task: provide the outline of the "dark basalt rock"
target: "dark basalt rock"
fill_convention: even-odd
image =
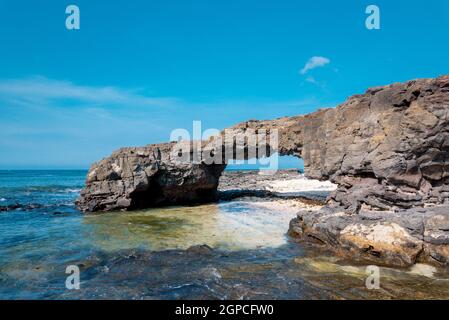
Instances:
[[[124,148],[115,152],[109,157],[93,165],[89,171],[85,187],[81,192],[81,196],[77,203],[80,210],[92,212],[97,211],[131,210],[171,204],[186,204],[206,202],[216,200],[218,180],[225,165],[210,165],[179,162],[173,150],[174,143],[168,143],[137,148]]]
[[[449,75],[435,79],[424,79],[370,89],[364,94],[351,97],[348,101],[333,109],[322,109],[309,115],[283,118],[269,121],[248,121],[225,130],[228,135],[244,135],[251,131],[266,130],[270,132],[276,129],[279,133],[278,146],[267,144],[266,148],[284,155],[294,155],[303,158],[306,177],[323,180],[330,180],[338,185],[338,189],[332,194],[328,202],[329,206],[340,207],[346,212],[357,213],[362,204],[381,210],[399,208],[404,209],[431,203],[444,203],[449,195],[449,129],[447,116],[449,104]],[[115,152],[109,157],[93,165],[88,175],[86,188],[82,192],[78,205],[85,211],[102,211],[122,209],[134,209],[160,205],[210,201],[216,198],[218,179],[225,166],[225,159],[235,158],[233,142],[218,143],[218,139],[202,142],[204,149],[203,154],[223,148],[224,152],[219,164],[194,163],[187,161],[180,161],[173,143],[154,145],[138,148],[124,148]],[[246,144],[241,147],[247,151],[251,146]]]
[[[405,266],[421,261],[445,265],[449,264],[449,229],[445,227],[449,218],[448,196],[449,186],[449,134],[448,118],[449,104],[449,75],[435,79],[425,79],[368,90],[364,95],[355,96],[335,109],[326,110],[305,117],[310,117],[309,125],[304,125],[302,148],[297,148],[305,163],[305,172],[310,178],[329,179],[338,185],[338,189],[331,194],[324,208],[316,212],[300,212],[297,219],[292,221],[289,233],[298,239],[324,244],[344,255],[391,265]],[[306,141],[312,137],[316,138],[311,144]]]
[[[16,204],[12,204],[4,206],[0,206],[0,212],[7,212],[19,210],[22,211],[29,211],[40,208],[45,207],[44,205],[36,203],[25,204],[15,203]]]
[[[332,109],[323,109],[305,116],[289,117],[268,121],[249,121],[232,128],[271,129],[279,129],[279,152],[283,155],[294,155],[304,159],[305,175],[309,178],[330,181],[338,185],[338,190],[334,192],[329,200],[329,204],[342,207],[344,211],[357,213],[363,203],[381,210],[392,208],[409,208],[427,203],[443,203],[449,196],[449,110],[449,75],[434,79],[423,79],[370,89],[365,94],[353,96],[340,106]]]

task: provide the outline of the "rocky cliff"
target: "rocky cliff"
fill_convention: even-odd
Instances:
[[[370,89],[364,94],[353,96],[337,108],[320,110],[309,115],[284,118],[271,121],[251,121],[238,125],[233,128],[272,129],[279,129],[279,150],[281,154],[301,157],[304,161],[306,176],[313,179],[330,180],[340,186],[329,201],[329,205],[340,206],[347,212],[355,213],[364,205],[381,210],[395,208],[409,208],[427,203],[442,203],[449,195],[448,175],[449,152],[449,76],[433,79],[424,79]]]
[[[282,155],[296,155],[304,160],[306,176],[314,179],[329,180],[337,184],[338,188],[329,198],[324,209],[314,215],[302,211],[291,225],[290,234],[303,240],[310,240],[333,247],[377,261],[387,261],[391,264],[406,265],[425,258],[445,264],[449,262],[449,210],[444,206],[449,197],[449,75],[433,79],[423,79],[369,89],[366,93],[353,96],[336,108],[320,110],[309,115],[283,118],[269,121],[247,121],[224,131],[237,135],[264,130],[268,133],[278,130],[279,138],[275,145],[271,140],[262,148],[278,152]],[[227,159],[237,157],[234,149],[230,155],[228,150],[235,146],[235,142],[215,138],[202,143],[202,154],[212,154],[225,150],[218,163],[179,161],[179,151],[172,143],[136,148],[121,149],[111,156],[92,166],[79,202],[81,209],[88,211],[131,209],[167,204],[215,200],[218,180]],[[252,144],[248,141],[242,147],[246,155]],[[190,159],[195,157],[195,152],[189,152]]]

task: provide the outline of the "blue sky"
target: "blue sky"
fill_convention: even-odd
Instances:
[[[201,120],[204,128],[223,128],[247,119],[264,119],[308,113],[320,107],[332,107],[342,102],[350,95],[363,92],[369,87],[417,78],[449,74],[449,0],[411,1],[335,1],[215,0],[113,1],[96,0],[44,1],[0,0],[0,169],[21,168],[85,168],[120,147],[168,141],[172,129],[191,128],[193,120]],[[78,5],[81,12],[81,30],[65,29],[65,7],[70,4]],[[365,29],[365,8],[370,4],[378,5],[381,11],[381,30]]]

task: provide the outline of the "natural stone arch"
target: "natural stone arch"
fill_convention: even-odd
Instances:
[[[334,109],[322,109],[308,115],[282,118],[268,121],[247,121],[229,129],[237,134],[249,130],[279,130],[279,139],[277,149],[280,155],[294,155],[303,159],[306,177],[322,180],[329,180],[339,186],[329,199],[328,205],[341,207],[344,211],[357,212],[362,205],[384,210],[393,207],[407,208],[422,205],[427,202],[440,203],[445,201],[449,195],[449,129],[447,116],[449,105],[449,75],[435,79],[424,79],[370,89],[364,94],[351,97],[346,102]],[[214,200],[219,177],[226,164],[186,163],[178,160],[173,150],[174,142],[137,148],[123,148],[91,167],[85,188],[81,194],[79,205],[85,211],[128,209],[146,206]],[[144,193],[150,200],[142,202],[135,200]],[[204,147],[209,142],[201,142]]]

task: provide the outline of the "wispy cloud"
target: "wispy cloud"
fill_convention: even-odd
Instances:
[[[319,67],[322,67],[330,63],[330,59],[329,59],[325,57],[317,56],[313,56],[307,61],[304,67],[300,70],[300,74],[304,75],[309,71]]]
[[[206,103],[195,103],[174,97],[153,97],[144,95],[133,89],[125,89],[113,86],[84,86],[68,81],[50,79],[42,76],[36,76],[31,78],[21,79],[0,79],[0,101],[8,103],[3,105],[42,108],[49,110],[56,107],[66,107],[67,111],[72,110],[82,110],[86,113],[97,115],[104,118],[110,115],[110,107],[126,107],[127,109],[138,106],[147,106],[156,108],[141,108],[127,113],[136,115],[140,112],[162,112],[157,107],[165,107],[169,111],[185,109],[192,111],[197,109],[215,111],[222,109],[245,109],[249,110],[271,108],[300,107],[316,103],[313,99],[307,99],[284,101],[247,101],[243,100],[237,101],[210,101]],[[308,81],[313,81],[313,77],[308,77]]]
[[[56,164],[88,166],[91,162],[100,159],[121,146],[138,145],[168,141],[172,130],[178,128],[185,128],[191,130],[193,120],[202,120],[203,129],[214,128],[220,129],[251,118],[265,119],[305,113],[314,109],[321,104],[313,98],[285,100],[247,99],[235,100],[221,99],[204,102],[190,101],[178,97],[172,98],[145,95],[142,90],[126,89],[114,86],[92,86],[80,85],[70,81],[56,80],[38,76],[21,79],[0,79],[0,132],[0,148],[3,157],[0,157],[0,166],[23,163],[30,166]]]
[[[318,84],[318,83],[314,77],[310,76],[308,76],[305,81],[313,84]]]
[[[63,100],[66,102],[75,101],[80,105],[84,104],[93,105],[116,105],[141,106],[166,106],[174,103],[177,99],[160,97],[150,97],[140,94],[134,90],[127,90],[119,88],[107,86],[100,87],[84,86],[78,85],[68,81],[53,80],[43,77],[34,77],[27,79],[16,79],[0,80],[0,98],[4,99],[7,98],[15,99],[17,103],[21,100],[28,102],[49,102]]]

